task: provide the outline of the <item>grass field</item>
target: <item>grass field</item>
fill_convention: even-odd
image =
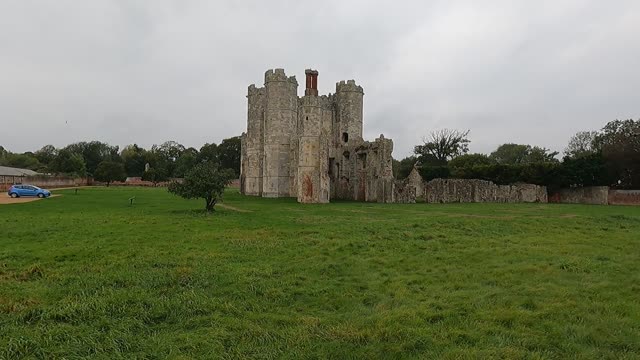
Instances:
[[[205,202],[180,200],[161,189],[135,188],[87,188],[74,195],[72,191],[57,191],[64,196],[25,204],[0,205],[0,358],[100,357],[105,358],[448,358],[640,358],[640,207],[589,206],[546,204],[429,204],[397,205],[342,202],[325,205],[299,205],[292,199],[265,199],[245,197],[230,189],[225,196],[226,207],[207,217],[200,210]],[[130,196],[137,197],[134,206],[128,206]]]

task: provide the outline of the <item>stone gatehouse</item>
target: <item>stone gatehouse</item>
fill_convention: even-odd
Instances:
[[[247,131],[241,136],[241,192],[247,195],[267,197],[296,197],[301,203],[326,203],[333,199],[341,199],[380,202],[394,202],[394,181],[392,173],[392,158],[393,142],[382,135],[372,142],[363,140],[363,89],[352,80],[337,82],[335,94],[319,95],[317,90],[318,72],[314,70],[305,70],[306,84],[304,97],[299,97],[297,92],[298,84],[295,76],[288,77],[283,69],[267,70],[264,79],[264,87],[248,86],[248,103]]]

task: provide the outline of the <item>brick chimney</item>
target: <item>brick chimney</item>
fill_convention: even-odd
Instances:
[[[305,70],[306,79],[306,83],[305,96],[312,95],[317,96],[318,94],[317,85],[317,81],[318,71],[309,69]]]

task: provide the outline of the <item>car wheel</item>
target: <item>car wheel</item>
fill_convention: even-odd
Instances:
[[[16,198],[19,196],[15,193],[11,193],[10,196],[12,198]]]
[[[38,196],[38,198],[44,198],[44,194],[40,193],[36,196]]]

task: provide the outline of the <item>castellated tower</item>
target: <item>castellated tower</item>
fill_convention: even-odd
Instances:
[[[335,94],[318,95],[318,71],[309,69],[305,71],[306,80],[305,95],[299,99],[297,95],[297,82],[295,77],[287,77],[283,69],[276,69],[265,72],[265,87],[261,89],[252,84],[248,90],[248,109],[247,132],[241,136],[241,193],[248,195],[267,197],[296,197],[299,203],[326,203],[333,199],[341,199],[382,202],[394,202],[394,184],[391,170],[393,142],[381,136],[373,142],[363,141],[363,89],[352,80],[337,82]]]
[[[298,186],[297,197],[299,203],[329,203],[329,177],[327,172],[328,166],[329,147],[328,134],[322,121],[327,118],[326,114],[328,111],[330,120],[330,105],[326,96],[318,97],[317,78],[318,72],[314,70],[306,70],[306,85],[305,94],[300,103],[298,136],[299,142],[297,174],[298,178],[297,182]]]
[[[262,180],[264,149],[264,122],[265,92],[265,88],[256,88],[253,84],[249,86],[247,98],[248,102],[247,133],[241,137],[242,146],[241,177],[241,189],[245,194],[255,196],[262,196]]]
[[[356,85],[355,80],[349,80],[336,83],[336,119],[335,138],[336,144],[344,145],[361,141],[363,141],[363,99],[364,93],[361,86]]]
[[[297,83],[295,76],[287,77],[283,69],[268,70],[265,74],[265,84],[266,104],[264,114],[264,152],[262,172],[262,197],[286,197],[291,196],[290,183],[290,153],[291,135],[297,132]]]

